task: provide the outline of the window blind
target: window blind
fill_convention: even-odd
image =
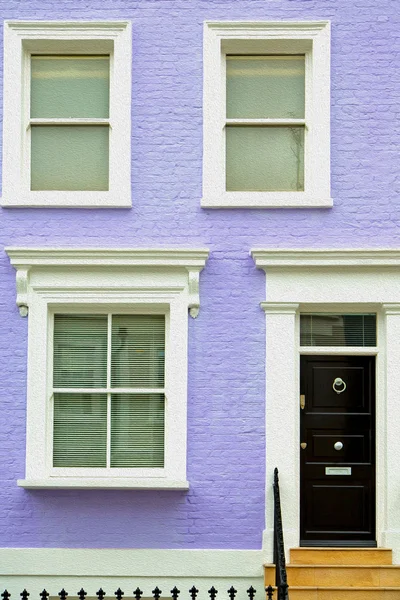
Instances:
[[[304,314],[300,315],[300,346],[346,346],[361,347],[376,346],[376,314],[345,314],[323,313],[318,313],[314,314]]]
[[[164,394],[165,336],[165,315],[85,315],[59,314],[54,317],[53,388],[54,408],[53,433],[53,467],[107,467],[111,468],[164,467],[164,440],[165,400]],[[142,388],[148,388],[150,393],[144,393]],[[90,393],[95,387],[97,392]]]

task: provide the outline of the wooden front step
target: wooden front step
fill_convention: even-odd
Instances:
[[[372,548],[365,549],[345,548],[296,548],[290,550],[290,562],[287,567],[290,600],[400,600],[400,565],[392,565],[392,550]],[[275,582],[275,565],[265,565],[265,587]]]

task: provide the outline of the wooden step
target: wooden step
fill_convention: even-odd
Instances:
[[[369,566],[316,565],[312,566],[308,565],[287,565],[287,571],[288,583],[290,587],[294,586],[351,587],[355,587],[359,586],[364,587],[400,587],[400,566],[391,565],[379,566],[375,565]],[[265,586],[273,583],[275,579],[275,570],[274,566],[265,567]]]
[[[307,565],[365,565],[392,565],[392,553],[391,549],[377,548],[298,548],[290,549],[290,564]]]
[[[290,600],[399,600],[400,596],[399,588],[392,588],[388,587],[375,589],[362,587],[352,588],[345,587],[325,588],[326,589],[309,586],[305,587],[289,588]]]

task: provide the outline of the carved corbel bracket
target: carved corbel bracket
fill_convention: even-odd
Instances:
[[[29,267],[27,268],[17,268],[16,277],[16,286],[17,294],[16,303],[19,308],[20,315],[23,317],[28,317],[28,279]]]
[[[189,313],[192,318],[196,318],[199,313],[200,302],[199,289],[199,281],[201,268],[199,269],[188,269],[188,279],[189,301]]]

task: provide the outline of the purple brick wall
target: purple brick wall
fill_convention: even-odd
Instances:
[[[400,17],[397,0],[214,0],[60,0],[2,1],[2,17],[9,19],[131,19],[133,27],[132,152],[133,208],[129,210],[4,209],[0,215],[0,244],[32,246],[208,246],[212,255],[202,275],[200,318],[190,321],[188,461],[189,492],[116,491],[25,491],[15,484],[24,474],[26,358],[27,320],[20,318],[15,303],[15,274],[3,252],[0,267],[0,359],[2,364],[0,386],[0,546],[33,547],[260,548],[264,519],[264,315],[257,304],[264,299],[264,275],[256,270],[248,254],[250,247],[327,247],[400,246],[399,159],[399,85]],[[206,20],[332,20],[332,192],[335,208],[327,210],[204,210],[200,208],[202,156],[202,21]]]

